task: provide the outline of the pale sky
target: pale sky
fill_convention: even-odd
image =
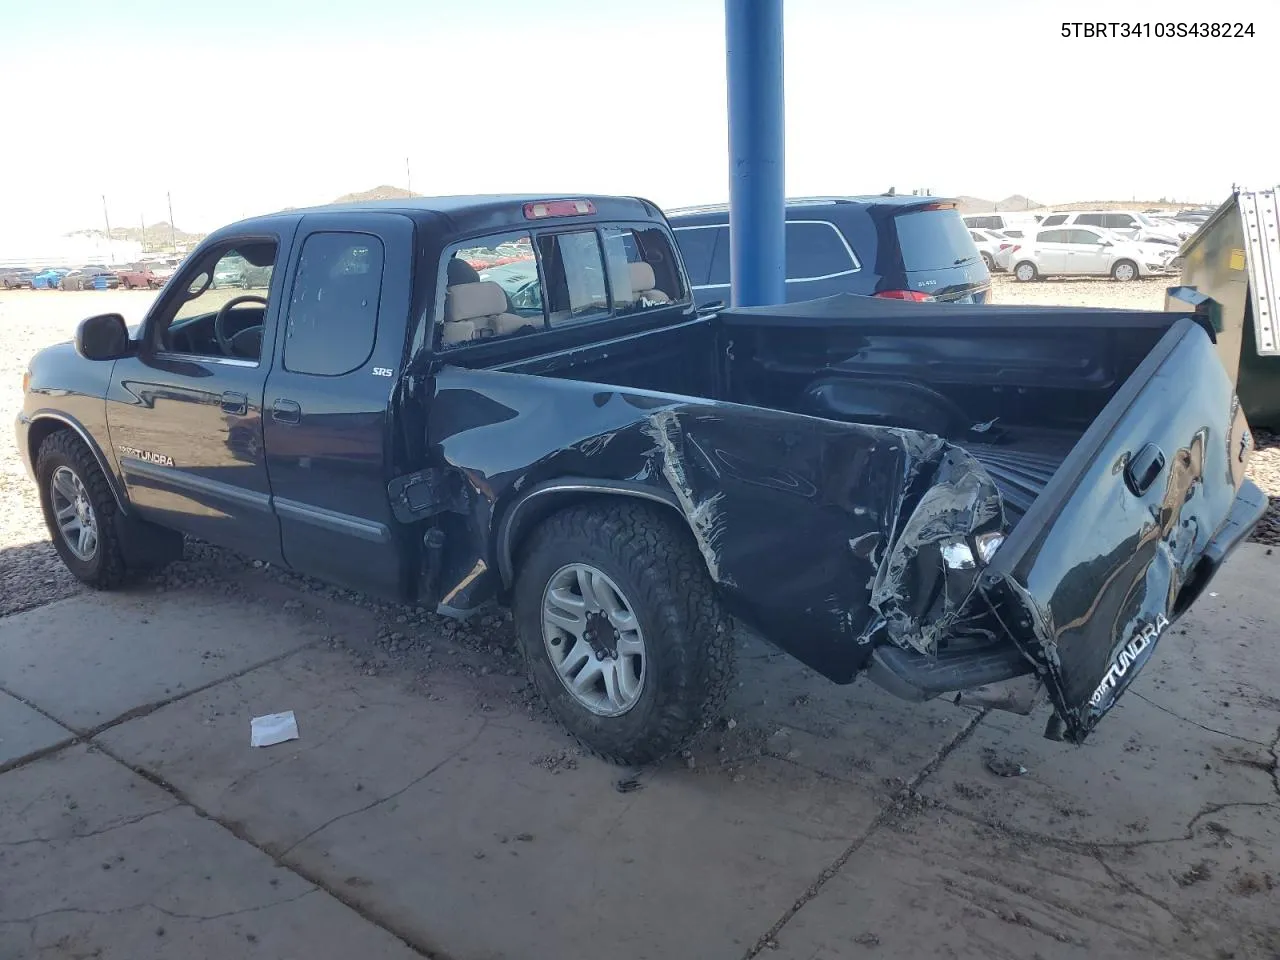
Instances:
[[[639,194],[665,206],[726,200],[728,189],[722,0],[457,0],[314,0],[304,3],[234,0],[204,3],[0,0],[0,83],[7,104],[0,134],[0,238],[100,226],[105,193],[114,227],[166,219],[165,191],[171,191],[178,226],[201,231],[254,213],[329,201],[339,194],[385,183],[405,186],[408,156],[414,191],[430,194],[516,192]],[[1265,104],[1275,99],[1274,64],[1280,52],[1280,0],[1234,0],[1227,4],[1173,0],[786,0],[786,182],[789,195],[879,192],[889,187],[993,198],[1021,192],[1043,202],[1166,197],[1217,203],[1235,181],[1260,187],[1280,182],[1280,133]],[[1063,39],[1062,20],[1196,21],[1212,13],[1254,24],[1255,37],[1241,39]]]

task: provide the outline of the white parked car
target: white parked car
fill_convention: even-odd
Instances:
[[[1183,232],[1186,228],[1175,228],[1163,225],[1146,215],[1136,211],[1073,211],[1046,215],[1040,224],[1041,228],[1060,226],[1085,226],[1107,230],[1139,241],[1177,246],[1185,239]]]
[[[978,229],[993,230],[1006,233],[1011,229],[1035,229],[1038,224],[1039,216],[1028,212],[1006,212],[1002,213],[968,214],[961,218],[969,229]]]
[[[1023,231],[1017,229],[1017,237],[1009,236],[1002,232],[995,230],[971,229],[970,233],[989,272],[1008,270],[1008,252],[1023,236]]]
[[[1010,263],[1015,279],[1025,282],[1048,276],[1108,276],[1121,281],[1176,272],[1170,264],[1176,253],[1176,248],[1167,244],[1141,243],[1101,229],[1075,226],[1042,229],[1030,240],[1015,246],[1010,253]]]

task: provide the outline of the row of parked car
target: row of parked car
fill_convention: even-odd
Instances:
[[[65,267],[50,267],[37,270],[22,268],[0,268],[0,282],[4,289],[55,289],[72,291],[114,289],[158,289],[172,276],[181,258],[167,258],[159,260],[112,266],[93,264],[75,268]]]
[[[1011,272],[1017,280],[1025,282],[1049,276],[1107,276],[1123,281],[1178,272],[1182,268],[1178,250],[1208,217],[1208,212],[1188,211],[1169,216],[1157,216],[1157,211],[1082,211],[1046,213],[997,213],[967,216],[963,218],[972,238],[990,272]]]

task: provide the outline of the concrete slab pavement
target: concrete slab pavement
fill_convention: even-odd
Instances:
[[[241,602],[228,602],[230,595],[208,590],[188,590],[180,594],[137,591],[118,593],[88,593],[0,619],[0,688],[38,705],[43,711],[79,733],[116,721],[137,709],[216,682],[314,642],[325,634],[322,626],[299,615]]]
[[[409,958],[417,955],[401,942],[213,822],[196,815],[190,807],[90,747],[76,746],[4,774],[0,796],[0,958],[95,958],[99,960],[153,960],[248,957],[366,958]]]
[[[74,734],[16,698],[0,692],[0,772],[32,756],[55,747],[74,738]]]
[[[76,598],[49,620],[65,625],[66,640],[19,616],[0,621],[0,674],[42,710],[82,732],[103,755],[76,744],[0,774],[0,818],[22,825],[13,835],[0,828],[0,871],[22,878],[23,897],[0,901],[0,948],[125,956],[164,955],[154,927],[190,922],[183,958],[243,956],[252,918],[283,916],[271,956],[328,956],[329,942],[379,958],[401,948],[451,959],[598,956],[605,935],[611,955],[621,957],[754,957],[769,947],[797,960],[879,955],[989,957],[1176,956],[1272,960],[1280,950],[1280,925],[1269,907],[1280,884],[1280,784],[1276,778],[1280,652],[1266,641],[1280,612],[1275,559],[1258,555],[1229,565],[1200,611],[1165,637],[1138,686],[1083,749],[1042,740],[1042,719],[978,714],[942,703],[906,704],[863,684],[837,688],[751,641],[742,645],[741,679],[722,725],[661,768],[635,773],[579,755],[561,730],[532,709],[508,670],[473,676],[444,638],[434,637],[435,654],[396,669],[379,658],[378,673],[314,639],[371,632],[370,617],[304,594],[220,597],[200,587],[157,595]],[[302,739],[263,750],[248,747],[249,718],[285,708],[297,712]],[[164,873],[179,857],[165,839],[127,833],[160,828],[194,848],[214,893]],[[290,879],[289,896],[252,903],[260,865]],[[1027,766],[1025,777],[996,777],[985,763],[989,754]],[[101,671],[75,662],[78,639]],[[35,744],[64,734],[36,723]],[[124,856],[142,879],[118,870],[109,857]],[[76,613],[107,629],[72,629]],[[94,846],[129,835],[129,849]],[[385,950],[360,924],[391,938]],[[58,763],[89,769],[79,781]]]
[[[473,686],[443,674],[434,678],[427,696],[388,678],[352,676],[344,658],[323,650],[306,650],[103,733],[99,740],[116,756],[169,782],[193,803],[306,875],[333,886],[421,948],[454,957],[524,957],[535,943],[539,954],[567,959],[598,956],[600,943],[583,932],[604,912],[611,940],[627,957],[740,956],[880,814],[881,780],[846,765],[830,776],[819,768],[839,765],[840,748],[830,747],[826,756],[806,742],[800,758],[756,753],[719,764],[717,744],[703,742],[690,758],[641,775],[637,790],[618,791],[628,772],[573,753],[562,731],[500,701],[479,705]],[[249,714],[287,708],[298,715],[302,740],[259,751],[246,747]],[[939,752],[962,728],[935,718],[897,727],[907,757]],[[734,712],[743,728],[755,725],[746,682]],[[882,710],[875,693],[839,693],[854,712],[860,697]],[[780,676],[774,694],[812,678]],[[910,775],[914,769],[882,760],[882,772]]]

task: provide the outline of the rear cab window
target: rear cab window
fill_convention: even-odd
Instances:
[[[667,231],[655,225],[597,223],[486,236],[460,242],[445,250],[443,267],[443,293],[437,311],[440,349],[454,348],[474,342],[527,334],[689,302],[690,293]]]
[[[909,272],[948,268],[980,259],[979,254],[963,222],[953,208],[908,210],[893,217],[905,270]]]

